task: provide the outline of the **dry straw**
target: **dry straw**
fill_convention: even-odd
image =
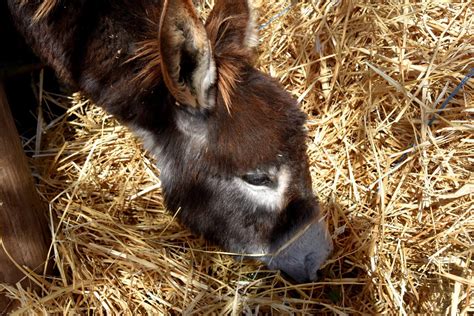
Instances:
[[[296,285],[289,283],[278,273],[252,262],[238,262],[190,233],[165,212],[154,162],[128,130],[102,111],[77,95],[63,96],[42,92],[43,110],[53,103],[70,108],[65,116],[39,125],[42,142],[32,160],[39,191],[49,206],[54,242],[51,249],[56,276],[32,275],[44,290],[36,294],[18,286],[0,286],[0,290],[22,302],[18,313],[99,314],[223,314],[292,313],[363,314],[383,313],[404,315],[416,313],[468,314],[473,312],[474,152],[474,82],[469,80],[429,127],[428,122],[436,110],[474,65],[474,13],[471,1],[458,3],[422,1],[363,2],[359,1],[307,1],[296,3],[283,15],[271,19],[291,4],[288,0],[258,2],[261,23],[272,22],[261,29],[259,68],[275,76],[294,94],[309,117],[308,149],[314,190],[319,196],[335,242],[335,253],[323,269],[323,278],[316,283]],[[207,1],[199,7],[206,13],[210,5]],[[35,144],[34,140],[24,140],[28,145]]]

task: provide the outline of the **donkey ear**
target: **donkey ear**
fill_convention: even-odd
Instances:
[[[204,108],[209,109],[213,107],[215,102],[215,93],[216,69],[209,41],[204,26],[197,16],[192,0],[165,0],[160,23],[160,50],[162,59],[161,66],[163,77],[168,89],[179,103],[196,108]]]
[[[206,22],[206,27],[216,55],[240,55],[243,57],[253,58],[256,52],[256,48],[258,44],[258,32],[256,24],[256,14],[254,9],[249,0],[216,0],[215,5]]]

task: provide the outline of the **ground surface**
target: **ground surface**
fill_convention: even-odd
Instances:
[[[324,278],[312,284],[292,285],[278,274],[252,262],[239,263],[192,235],[164,211],[157,174],[153,161],[130,132],[99,109],[77,96],[61,96],[43,92],[42,108],[45,112],[53,102],[71,108],[65,116],[43,123],[41,147],[34,148],[35,139],[25,140],[25,148],[36,151],[32,162],[40,193],[49,204],[52,217],[57,216],[52,253],[58,277],[39,277],[45,291],[37,294],[11,287],[3,289],[21,301],[22,311],[83,313],[89,311],[106,314],[171,313],[298,313],[359,314],[466,313],[473,310],[473,275],[472,252],[474,224],[473,197],[474,138],[474,82],[469,80],[434,121],[429,123],[436,111],[474,65],[474,11],[468,1],[459,4],[425,2],[417,3],[395,1],[384,4],[371,4],[355,1],[307,1],[294,4],[281,18],[271,19],[291,3],[285,1],[270,1],[259,6],[261,29],[258,67],[278,78],[294,95],[308,115],[308,146],[314,190],[319,196],[335,242],[335,253],[323,269]]]

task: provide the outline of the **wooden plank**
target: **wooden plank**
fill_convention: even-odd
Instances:
[[[0,81],[0,239],[0,283],[14,284],[23,279],[22,285],[28,287],[35,286],[15,265],[2,248],[4,247],[19,266],[25,266],[41,274],[43,270],[50,242],[50,236],[45,207],[41,201],[35,188],[33,180],[7,100],[3,85]],[[11,309],[12,303],[5,297],[0,295],[0,313],[5,312],[7,308]]]

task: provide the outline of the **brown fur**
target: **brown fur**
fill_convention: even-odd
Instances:
[[[319,217],[319,208],[311,189],[303,127],[305,116],[298,108],[295,100],[273,79],[252,67],[256,49],[250,45],[249,32],[253,27],[251,10],[246,0],[218,0],[205,25],[201,23],[190,0],[70,0],[66,6],[58,5],[59,0],[30,1],[8,0],[10,11],[18,27],[37,54],[56,71],[59,78],[78,89],[121,121],[144,136],[148,149],[157,154],[166,206],[172,212],[178,212],[178,218],[195,232],[231,251],[243,252],[275,251],[296,233]],[[314,278],[317,269],[329,252],[331,242],[324,234],[325,224],[313,224],[297,247],[292,248],[282,257],[272,258],[272,267],[281,268],[300,280]],[[264,201],[284,182],[284,190],[277,195],[282,199]],[[287,173],[287,180],[279,180],[270,170]]]

